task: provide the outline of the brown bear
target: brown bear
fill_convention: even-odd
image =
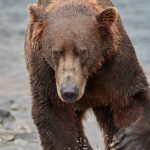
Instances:
[[[150,99],[148,83],[142,69],[139,64],[133,47],[129,38],[123,26],[117,10],[109,0],[52,0],[41,0],[36,4],[29,6],[30,21],[26,35],[25,46],[25,51],[27,66],[29,72],[33,99],[32,108],[32,115],[40,136],[42,144],[44,150],[93,150],[83,132],[82,121],[84,114],[87,109],[92,108],[95,114],[100,127],[103,131],[105,136],[106,149],[125,150],[150,150]]]

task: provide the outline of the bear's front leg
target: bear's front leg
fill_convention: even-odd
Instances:
[[[124,106],[119,108],[116,107],[116,110],[118,110],[118,113],[115,113],[114,117],[115,116],[117,124],[120,128],[120,131],[115,135],[113,139],[113,143],[109,146],[113,149],[111,150],[150,150],[150,106],[150,101],[149,96],[144,96],[142,94],[137,96],[132,97],[131,101],[128,104],[128,106]]]
[[[74,112],[72,107],[64,104],[61,105],[63,106],[51,106],[46,102],[38,103],[38,102],[34,100],[33,103],[32,112],[33,118],[39,132],[41,141],[42,142],[43,150],[74,150],[85,149],[92,150],[92,149],[88,143],[89,142],[85,140],[84,135],[79,134],[83,132],[81,132],[79,127],[81,127],[80,122],[76,116],[75,112]],[[83,141],[85,141],[86,142],[84,144]]]
[[[93,109],[93,110],[96,116],[97,121],[100,127],[101,128],[102,128],[104,136],[105,146],[106,150],[110,150],[109,146],[112,141],[112,140],[114,133],[116,133],[117,130],[114,122],[112,111],[111,111],[109,106],[100,106]]]

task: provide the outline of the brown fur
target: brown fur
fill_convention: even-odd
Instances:
[[[117,18],[117,12],[112,3],[108,0],[54,0],[47,7],[39,5],[34,5],[29,8],[30,18],[30,23],[26,34],[25,51],[27,66],[30,76],[32,95],[33,99],[32,114],[35,123],[39,132],[44,150],[63,150],[72,149],[72,150],[88,148],[88,150],[92,150],[84,134],[82,124],[81,124],[84,112],[88,109],[92,108],[97,118],[98,123],[103,130],[105,136],[106,149],[109,150],[109,143],[114,142],[110,147],[122,150],[127,150],[137,148],[137,150],[150,150],[150,121],[149,117],[150,113],[150,103],[148,83],[142,69],[139,64],[135,54],[134,49],[129,38],[124,29],[119,16]],[[62,98],[59,93],[60,83],[65,77],[66,69],[73,77],[75,82],[84,93],[84,95],[80,94],[78,101],[71,103],[65,103],[60,100]],[[65,43],[62,50],[62,42]],[[94,45],[97,50],[92,49]],[[84,46],[88,46],[88,51]],[[74,47],[78,46],[78,50]],[[113,135],[116,138],[113,140]],[[78,42],[78,45],[74,43]],[[83,39],[83,34],[85,34]],[[120,136],[125,138],[120,138]]]

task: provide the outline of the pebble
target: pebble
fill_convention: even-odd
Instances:
[[[8,133],[4,132],[6,133],[0,133],[0,142],[5,142],[3,143],[11,142],[15,140],[15,135],[11,134],[12,133]]]
[[[5,124],[7,122],[12,122],[16,119],[14,117],[9,111],[5,110],[0,110],[0,124]]]
[[[16,111],[20,108],[19,107],[18,105],[14,103],[15,104],[12,104],[10,108],[12,109],[10,110]]]

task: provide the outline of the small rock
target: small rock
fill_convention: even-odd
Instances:
[[[10,102],[9,100],[10,104],[14,104],[15,103],[14,100],[10,100]]]
[[[12,109],[10,110],[16,111],[20,108],[19,107],[18,105],[14,103],[15,104],[12,104],[10,108]]]
[[[14,116],[8,111],[4,110],[0,110],[0,124],[4,124],[6,122],[11,122],[15,120]]]
[[[0,117],[4,117],[7,118],[10,116],[10,112],[4,110],[0,110]]]
[[[13,134],[9,133],[0,133],[0,141],[3,142],[8,143],[6,142],[11,142],[15,140],[15,136]]]

